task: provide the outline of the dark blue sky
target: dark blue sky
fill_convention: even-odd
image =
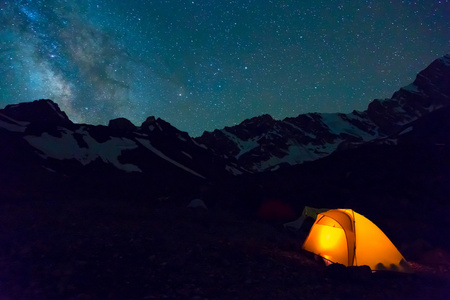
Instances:
[[[73,121],[94,124],[106,124],[111,118],[126,117],[138,126],[150,115],[160,117],[194,136],[198,136],[204,131],[236,124],[247,118],[267,113],[278,119],[309,112],[347,112],[365,109],[372,99],[389,97],[399,88],[413,81],[416,74],[435,59],[450,51],[450,4],[448,0],[398,1],[281,1],[259,0],[225,1],[214,0],[180,1],[140,0],[115,1],[16,0],[0,2],[0,106],[47,97],[57,102]]]

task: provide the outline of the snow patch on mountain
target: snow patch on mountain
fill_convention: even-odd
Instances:
[[[288,148],[287,155],[282,157],[272,156],[267,160],[263,161],[256,165],[253,169],[254,171],[261,172],[265,170],[281,164],[286,163],[292,165],[300,164],[307,161],[312,161],[322,157],[329,154],[329,152],[319,153],[316,152],[317,147],[311,144],[303,146],[299,146],[298,144],[294,144],[291,140],[288,144]]]
[[[235,167],[228,165],[226,165],[225,168],[226,171],[231,174],[237,176],[237,175],[241,175],[244,174],[242,171]]]
[[[358,138],[362,138],[365,140],[373,139],[373,135],[368,134],[366,131],[362,130],[343,118],[344,115],[348,119],[354,118],[352,114],[342,115],[344,114],[328,113],[321,113],[322,123],[328,127],[330,132],[336,135],[341,135],[339,134],[345,133]]]
[[[289,121],[286,121],[289,119],[286,119],[282,121],[286,124],[292,127],[297,131],[301,133],[303,135],[308,137],[312,139],[315,139],[316,137],[316,135],[310,132],[306,131],[300,127],[296,125]]]
[[[39,151],[42,158],[51,158],[61,160],[66,160],[74,159],[78,161],[84,166],[99,158],[105,162],[110,163],[119,169],[128,172],[142,172],[137,166],[130,164],[122,164],[119,160],[122,150],[137,148],[137,144],[130,139],[114,137],[103,143],[99,143],[87,133],[83,131],[76,132],[82,135],[82,138],[88,146],[88,148],[80,147],[72,132],[62,128],[61,133],[61,137],[56,137],[47,133],[37,136],[28,135],[23,137],[28,143]]]
[[[420,93],[420,91],[417,86],[412,83],[408,85],[401,88],[402,89],[409,92],[414,93]]]
[[[184,151],[181,151],[182,155],[183,154],[192,160],[193,159],[192,155],[191,155]]]
[[[410,132],[413,130],[413,126],[410,126],[408,127],[402,131],[398,134],[399,136]]]
[[[440,58],[440,59],[443,63],[446,66],[450,66],[450,54],[446,54],[446,55]]]
[[[187,142],[187,139],[181,135],[179,134],[177,134],[177,138],[182,141]]]
[[[258,136],[253,138],[246,141],[239,138],[235,135],[231,133],[226,130],[222,130],[222,131],[229,140],[233,141],[238,148],[239,148],[239,153],[234,158],[238,159],[244,154],[248,152],[257,147],[259,146],[258,141],[259,137]]]
[[[26,130],[26,126],[30,123],[28,122],[15,120],[3,114],[0,114],[0,127],[12,132],[23,132]]]
[[[45,101],[45,103],[47,103],[51,108],[61,119],[65,119],[66,117],[66,116],[62,114],[60,110],[58,110],[56,104],[50,101]]]
[[[146,148],[148,149],[161,158],[184,170],[192,174],[201,178],[206,179],[204,176],[181,164],[165,155],[165,154],[156,148],[151,144],[149,140],[139,138],[135,139],[140,143]]]
[[[194,139],[192,139],[192,142],[197,146],[206,150],[210,149],[204,144],[200,143],[199,143]]]

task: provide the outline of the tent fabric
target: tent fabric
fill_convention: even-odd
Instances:
[[[303,249],[316,254],[334,263],[339,263],[348,266],[358,266],[367,265],[373,270],[391,270],[408,272],[407,264],[403,257],[386,235],[372,222],[362,215],[357,213],[350,209],[334,209],[319,214],[309,233],[303,245]]]

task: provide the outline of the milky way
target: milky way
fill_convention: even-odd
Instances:
[[[237,124],[246,118],[268,113],[279,119],[309,112],[349,112],[353,110],[364,110],[372,99],[390,97],[394,91],[414,80],[415,75],[432,61],[450,51],[450,4],[448,0],[399,1],[281,1],[257,0],[227,1],[223,0],[173,1],[142,0],[114,1],[17,0],[0,2],[0,106],[47,97],[57,102],[73,121],[105,125],[111,118],[126,117],[138,126],[150,115],[160,117],[194,136],[199,136],[203,131]]]

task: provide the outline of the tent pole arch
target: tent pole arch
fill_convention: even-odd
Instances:
[[[343,211],[333,210],[328,211],[319,214],[315,224],[320,224],[320,221],[325,217],[329,218],[336,222],[341,228],[344,232],[346,241],[347,251],[347,265],[352,267],[356,254],[355,250],[356,238],[354,219],[347,212]],[[342,222],[338,216],[342,216],[346,220],[347,225]]]
[[[354,251],[353,249],[354,257],[352,263],[352,265],[357,265],[357,260],[356,249],[357,245],[356,236],[356,227],[355,216],[355,212],[352,210],[351,209],[352,213],[353,226],[354,238]]]

